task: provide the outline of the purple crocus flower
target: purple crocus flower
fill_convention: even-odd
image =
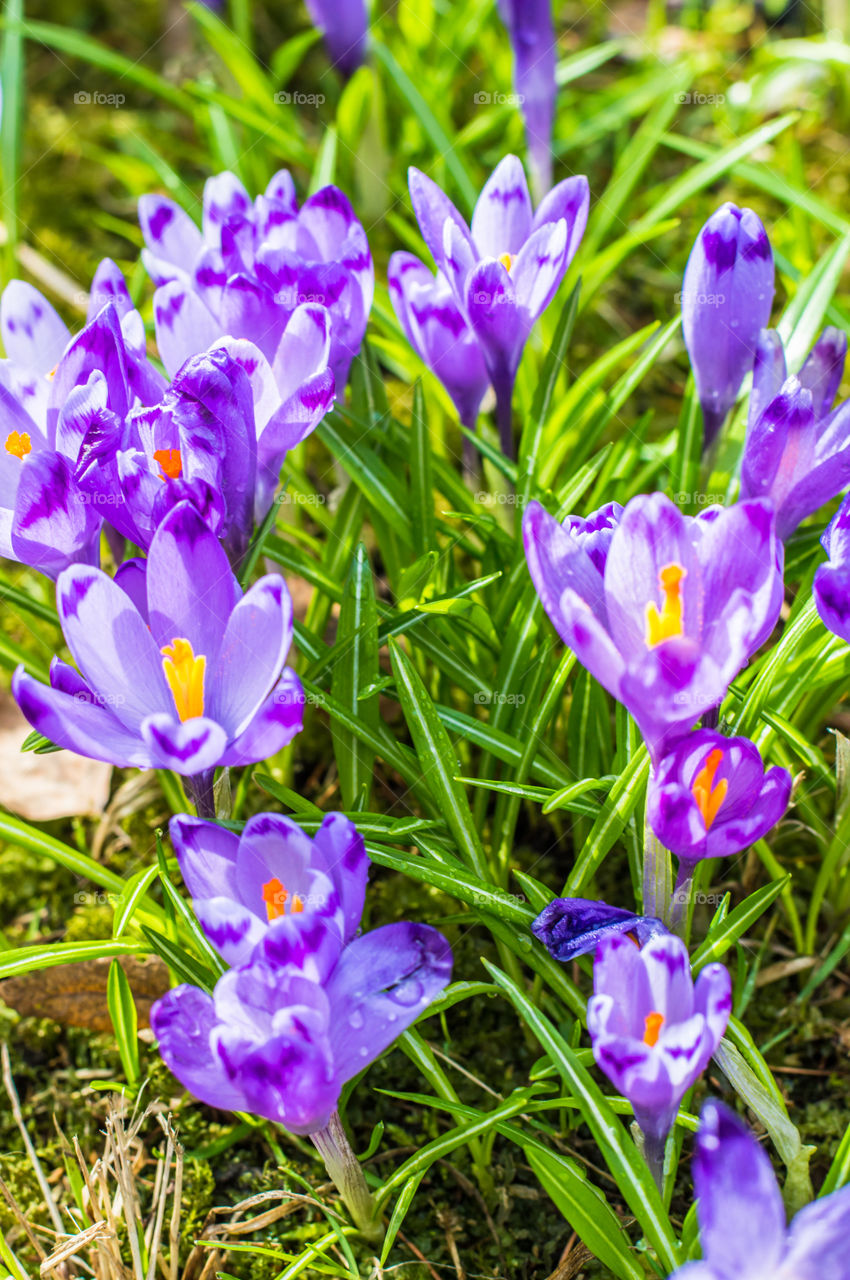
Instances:
[[[680,879],[685,868],[689,875],[695,863],[706,858],[727,856],[744,850],[763,837],[782,817],[788,806],[792,781],[789,771],[776,765],[766,771],[757,746],[745,737],[727,737],[713,730],[698,729],[679,740],[653,771],[647,796],[647,821],[660,842],[680,859]]]
[[[510,36],[514,59],[514,84],[524,118],[533,184],[539,199],[552,185],[552,140],[556,95],[556,45],[551,0],[499,0],[499,11]]]
[[[365,0],[306,0],[307,8],[314,25],[321,31],[328,54],[333,65],[346,77],[351,76],[364,61],[367,42],[367,14]]]
[[[206,934],[229,965],[247,964],[258,944],[272,932],[266,952],[267,959],[277,948],[297,945],[298,935],[319,919],[333,926],[327,933],[328,940],[336,936],[346,944],[355,936],[363,910],[369,863],[363,840],[350,820],[340,813],[327,814],[313,840],[292,820],[279,814],[263,813],[251,817],[240,836],[212,822],[180,814],[170,820],[170,833],[185,884],[193,898],[194,910]]]
[[[531,925],[532,933],[541,941],[556,960],[566,963],[583,954],[593,952],[604,938],[616,935],[632,935],[640,946],[655,937],[669,933],[662,921],[654,917],[646,917],[599,901],[577,898],[556,898],[543,909]]]
[[[342,1086],[383,1053],[446,985],[451,975],[452,953],[444,937],[430,925],[393,923],[344,943],[332,920],[305,910],[304,919],[286,933],[279,926],[292,923],[289,915],[274,923],[247,962],[223,974],[211,995],[189,985],[178,986],[156,1002],[151,1011],[151,1024],[165,1062],[187,1089],[211,1107],[257,1114],[284,1125],[290,1132],[320,1136],[336,1111]]]
[[[632,1104],[635,1118],[644,1135],[647,1159],[658,1181],[663,1168],[664,1145],[682,1099],[706,1067],[725,1032],[732,1005],[730,975],[723,965],[714,963],[703,968],[694,984],[686,945],[674,935],[658,936],[638,948],[630,938],[615,935],[604,938],[599,944],[594,965],[594,993],[588,1002],[587,1020],[595,1061],[620,1093]]]
[[[299,211],[293,180],[285,169],[272,178],[264,193],[252,203],[242,183],[229,171],[207,180],[204,191],[202,232],[177,204],[164,196],[146,195],[140,198],[139,217],[146,244],[142,259],[156,286],[154,313],[158,347],[166,368],[172,376],[189,356],[219,344],[224,337],[247,339],[257,346],[270,363],[284,399],[289,381],[287,362],[292,353],[282,342],[294,312],[303,304],[325,305],[331,316],[330,363],[338,392],[345,387],[350,366],[363,341],[374,289],[374,271],[366,235],[344,193],[329,185],[308,198]]]
[[[158,406],[133,412],[124,422],[108,410],[105,382],[90,383],[78,416],[86,428],[75,473],[79,486],[105,514],[113,527],[141,548],[147,548],[166,513],[182,501],[190,500],[228,551],[232,562],[237,565],[246,552],[253,526],[257,468],[257,445],[251,385],[242,367],[222,349],[188,359]]]
[[[634,497],[624,510],[610,505],[585,521],[571,516],[562,526],[537,503],[529,504],[522,523],[529,571],[544,606],[559,635],[596,679],[628,708],[638,724],[656,763],[672,741],[725,696],[729,683],[774,628],[782,602],[782,546],[776,536],[772,510],[767,502],[751,501],[724,508],[709,508],[696,517],[684,516],[666,496],[659,493]]]
[[[782,1197],[770,1160],[746,1124],[723,1104],[711,1098],[703,1105],[695,1146],[693,1174],[703,1261],[688,1264],[674,1272],[676,1280],[845,1280],[848,1273],[847,1240],[850,1229],[850,1187],[844,1187],[803,1207],[788,1227]]]
[[[163,393],[166,383],[147,361],[141,318],[133,309],[121,273],[107,260],[99,267],[92,286],[90,319],[74,339],[48,302],[34,288],[19,281],[9,283],[0,301],[0,323],[9,357],[0,368],[0,398],[6,421],[0,452],[0,555],[26,563],[53,577],[72,563],[97,564],[103,514],[77,486],[75,472],[88,406],[96,401],[121,418],[134,406],[151,403]]]
[[[768,325],[774,290],[774,266],[772,250],[764,227],[754,211],[727,203],[710,216],[697,238],[685,269],[682,293],[683,332],[703,413],[705,448],[712,443],[737,395],[745,375],[753,368],[760,331]]]
[[[13,693],[31,725],[59,746],[121,767],[168,768],[190,778],[207,811],[215,766],[254,763],[282,749],[301,728],[303,693],[297,675],[284,665],[292,637],[292,605],[284,582],[277,574],[262,578],[243,594],[219,542],[189,501],[172,508],[155,533],[146,562],[129,561],[113,580],[96,568],[72,565],[57,580],[57,606],[66,641],[79,670],[54,658],[47,687],[18,667],[12,680]]]
[[[828,562],[819,566],[814,576],[813,593],[818,612],[825,626],[846,642],[850,644],[850,496],[844,501],[822,536],[821,542],[829,557]]]
[[[482,400],[489,388],[489,374],[475,334],[461,314],[445,276],[440,271],[435,276],[414,254],[397,252],[391,256],[388,272],[388,283],[393,307],[411,345],[423,361],[441,381],[454,404],[461,424],[470,430],[474,430]]]
[[[778,535],[785,541],[801,522],[850,484],[850,401],[832,409],[843,371],[847,348],[847,335],[835,328],[825,329],[796,377],[787,377],[784,349],[776,331],[762,332],[755,360],[748,424],[742,461],[741,497],[763,497],[771,501],[776,511]]]
[[[534,213],[522,164],[511,154],[502,160],[479,195],[470,228],[438,185],[414,167],[409,172],[410,193],[420,230],[439,270],[447,280],[459,310],[477,338],[496,396],[502,449],[512,456],[511,405],[513,386],[523,349],[534,323],[551,302],[579,246],[585,228],[589,206],[589,188],[585,176],[572,177],[555,186]]]

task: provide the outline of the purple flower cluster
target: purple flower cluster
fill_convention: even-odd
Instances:
[[[508,457],[514,454],[511,413],[513,386],[523,351],[533,325],[552,300],[581,242],[588,216],[589,190],[586,177],[567,178],[548,193],[534,211],[523,168],[516,156],[505,156],[481,191],[470,227],[439,186],[418,169],[410,169],[410,194],[422,235],[437,267],[436,278],[414,255],[399,252],[390,261],[389,278],[392,301],[413,347],[444,383],[455,404],[462,423],[471,428],[489,385],[495,391],[502,449]]]
[[[343,814],[329,814],[312,841],[293,821],[275,814],[259,814],[249,821],[240,837],[210,822],[184,817],[172,818],[171,834],[182,872],[206,935],[232,966],[219,980],[212,995],[186,984],[173,989],[153,1006],[150,1020],[165,1062],[197,1098],[217,1108],[251,1112],[281,1123],[293,1133],[317,1135],[329,1125],[343,1085],[378,1057],[419,1015],[450,979],[452,958],[448,943],[436,929],[425,925],[398,922],[357,937],[364,902],[369,862],[360,834]]]

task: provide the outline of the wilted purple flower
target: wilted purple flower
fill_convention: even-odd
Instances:
[[[725,696],[729,683],[773,629],[782,603],[782,546],[776,537],[772,511],[767,503],[752,501],[725,508],[710,508],[693,518],[682,514],[664,495],[658,493],[634,497],[622,512],[612,505],[584,521],[572,516],[562,526],[537,503],[529,504],[522,523],[529,570],[544,607],[560,636],[597,680],[627,707],[636,720],[656,763],[672,741]]]
[[[663,1167],[663,1149],[683,1096],[703,1072],[725,1032],[732,1005],[730,975],[720,963],[706,966],[693,983],[686,945],[674,935],[658,936],[639,948],[628,938],[621,935],[604,938],[599,944],[594,965],[594,994],[588,1002],[587,1020],[595,1061],[621,1094],[632,1104],[635,1118],[645,1137],[647,1158],[658,1179]]]
[[[167,768],[196,780],[196,794],[207,794],[215,766],[254,763],[283,748],[301,728],[303,693],[297,676],[284,665],[292,637],[292,604],[283,579],[275,574],[262,578],[243,594],[218,541],[191,504],[183,501],[168,514],[154,535],[143,571],[139,561],[128,561],[114,581],[98,569],[76,565],[63,571],[57,582],[57,607],[67,643],[79,671],[54,658],[47,687],[18,667],[12,680],[13,693],[31,725],[57,745],[122,767]]]
[[[792,781],[789,771],[776,765],[766,771],[757,746],[745,737],[727,737],[713,730],[698,729],[679,740],[652,771],[647,798],[647,821],[660,842],[689,868],[700,859],[732,855],[753,845],[779,821],[788,806]]]
[[[0,403],[6,420],[0,451],[0,555],[27,563],[54,578],[71,563],[97,564],[103,513],[80,491],[74,476],[88,408],[96,401],[120,419],[135,405],[149,404],[161,395],[166,385],[146,359],[142,321],[132,307],[121,273],[107,259],[98,269],[92,287],[90,320],[74,339],[48,302],[31,286],[17,280],[9,283],[0,301],[0,322],[9,358],[0,365]]]
[[[327,814],[313,840],[292,820],[279,814],[263,813],[251,817],[240,836],[212,822],[180,814],[170,820],[170,833],[185,884],[193,898],[194,911],[210,940],[230,966],[246,963],[259,943],[274,930],[266,958],[279,946],[296,946],[300,931],[312,930],[315,918],[334,926],[326,932],[330,943],[335,935],[345,944],[355,936],[363,910],[369,863],[362,837],[344,814]]]
[[[496,396],[502,449],[512,456],[511,401],[514,382],[524,346],[534,324],[553,298],[579,246],[587,222],[590,190],[585,176],[572,177],[555,186],[534,213],[521,162],[511,154],[502,160],[479,195],[470,229],[451,201],[431,179],[413,167],[409,174],[410,193],[423,238],[450,287],[459,310],[477,338]]]
[[[431,926],[409,923],[389,924],[344,944],[336,927],[325,917],[304,913],[308,917],[300,928],[280,929],[291,922],[289,915],[274,923],[248,962],[223,974],[211,996],[193,986],[180,985],[154,1004],[150,1022],[165,1062],[187,1089],[209,1106],[257,1114],[284,1125],[292,1133],[315,1135],[326,1128],[337,1106],[342,1086],[386,1050],[446,985],[451,975],[452,953],[444,937]]]
[[[158,347],[166,368],[172,376],[188,357],[220,343],[223,337],[247,339],[257,346],[270,363],[283,399],[292,380],[286,364],[293,352],[282,343],[292,315],[302,304],[322,304],[331,314],[330,363],[339,393],[345,387],[351,362],[362,344],[373,296],[374,271],[366,235],[344,193],[329,185],[308,198],[299,211],[293,180],[284,169],[274,176],[263,194],[252,203],[242,183],[229,171],[208,180],[204,189],[203,232],[173,200],[155,194],[140,197],[139,216],[146,244],[142,259],[155,284],[154,311]]]
[[[321,31],[331,62],[344,76],[350,76],[364,62],[367,40],[367,14],[365,0],[306,0],[307,8],[314,25]]]
[[[546,947],[556,960],[566,963],[583,954],[593,952],[604,938],[615,935],[632,935],[640,946],[655,937],[669,932],[660,919],[639,915],[598,901],[578,898],[556,898],[543,909],[531,925],[532,932]]]
[[[519,99],[525,123],[529,156],[536,194],[540,197],[552,186],[552,152],[551,148],[556,96],[556,46],[551,0],[499,0],[499,11],[510,36],[514,59],[514,86]]]
[[[847,1239],[850,1228],[850,1187],[844,1187],[803,1207],[788,1228],[782,1196],[769,1158],[745,1123],[724,1105],[711,1098],[702,1107],[692,1167],[703,1261],[688,1264],[674,1272],[676,1280],[845,1280],[848,1273]]]
[[[460,312],[445,276],[439,271],[436,276],[415,256],[406,252],[397,252],[389,259],[388,280],[391,300],[397,316],[414,350],[440,380],[454,403],[461,423],[470,430],[474,430],[481,403],[489,387],[489,375],[475,334]]]
[[[775,507],[779,537],[786,540],[801,522],[850,484],[850,401],[831,409],[842,377],[847,348],[847,335],[835,328],[825,329],[796,377],[788,377],[781,338],[774,330],[761,333],[753,374],[753,386],[742,462],[741,497],[766,497]]]
[[[754,211],[727,203],[710,216],[697,238],[685,269],[682,293],[683,332],[703,413],[705,447],[712,443],[735,399],[746,374],[752,369],[760,331],[768,325],[774,290],[774,266],[772,250],[764,227]]]
[[[846,642],[850,644],[850,496],[844,501],[822,536],[821,542],[829,557],[828,562],[819,566],[814,576],[813,593],[818,612],[826,627]]]

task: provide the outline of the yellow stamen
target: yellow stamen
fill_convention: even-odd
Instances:
[[[31,438],[27,432],[20,433],[16,431],[12,431],[7,437],[5,443],[5,448],[8,453],[22,460],[27,455],[32,451]]]
[[[660,612],[654,602],[650,602],[646,607],[647,635],[646,642],[649,647],[653,647],[669,639],[683,634],[683,603],[681,597],[681,583],[686,575],[685,569],[676,562],[663,567],[659,573],[659,585],[664,600]]]
[[[264,884],[262,892],[269,922],[286,915],[286,905],[290,895],[279,879],[275,877]],[[302,899],[297,894],[292,896],[291,915],[303,912],[304,908]]]
[[[159,478],[163,481],[180,478],[182,474],[182,457],[179,449],[163,449],[154,451],[153,458],[159,465],[163,474]]]
[[[204,682],[206,659],[203,655],[195,656],[190,642],[184,638],[174,638],[170,645],[164,646],[160,651],[164,655],[163,670],[174,699],[176,710],[181,721],[204,715]]]
[[[692,786],[692,792],[704,821],[706,832],[710,829],[726,796],[728,789],[728,779],[720,779],[715,786],[714,779],[723,757],[723,752],[719,747],[710,752],[704,763],[703,767],[695,777]]]
[[[656,1045],[664,1020],[664,1016],[657,1012],[652,1012],[645,1017],[645,1031],[643,1039],[645,1044],[651,1047]]]
[[[509,272],[511,271],[513,263],[514,257],[511,253],[506,252],[498,256],[498,260],[505,268]]]
[[[58,369],[58,363],[53,369],[46,374],[46,378],[52,381],[55,377],[56,373]]]

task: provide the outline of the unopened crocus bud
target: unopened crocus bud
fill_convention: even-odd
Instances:
[[[365,0],[306,0],[307,8],[314,25],[321,30],[329,58],[342,75],[349,76],[363,63],[366,51],[368,22]]]
[[[760,338],[754,369],[749,417],[742,461],[741,497],[769,499],[776,513],[777,533],[786,540],[804,519],[850,484],[850,401],[831,409],[841,379],[847,350],[847,338],[840,330],[828,327],[820,337],[797,376],[787,377],[784,352],[778,333],[764,330]]]
[[[703,413],[705,447],[711,445],[737,395],[746,374],[752,369],[760,331],[768,325],[774,290],[774,266],[772,250],[763,224],[753,211],[726,203],[709,218],[697,237],[685,270],[682,294],[683,332]]]
[[[552,151],[551,147],[556,97],[556,46],[551,0],[499,0],[499,10],[510,37],[514,59],[514,85],[524,119],[532,178],[538,200],[552,185]]]

